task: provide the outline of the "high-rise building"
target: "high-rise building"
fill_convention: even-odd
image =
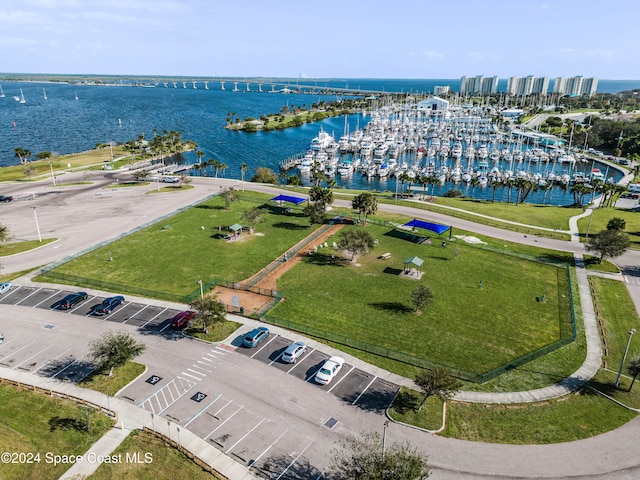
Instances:
[[[507,92],[514,95],[547,94],[549,81],[548,77],[540,77],[538,78],[531,76],[525,77],[509,77],[507,84]]]
[[[560,77],[556,78],[554,82],[553,92],[560,94],[574,96],[584,95],[591,96],[595,95],[597,90],[598,78],[584,78],[580,76],[568,78]]]
[[[465,76],[461,77],[460,90],[460,94],[492,94],[497,92],[497,88],[498,80],[497,76],[486,78],[482,76],[478,76],[470,78]]]
[[[449,93],[450,91],[450,86],[448,85],[446,86],[434,86],[434,95],[436,96],[441,95],[445,95]]]

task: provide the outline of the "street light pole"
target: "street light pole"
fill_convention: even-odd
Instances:
[[[387,428],[389,424],[389,419],[384,422],[383,434],[382,443],[382,459],[384,462],[386,445],[386,440]]]
[[[33,209],[34,215],[37,231],[39,242],[42,242],[41,234],[38,221],[36,210],[36,207],[32,207]]]
[[[622,371],[626,358],[630,344],[631,339],[633,334],[635,333],[635,328],[631,328],[628,333],[629,335],[620,366],[616,380],[615,384],[615,388],[619,386],[620,379]]]
[[[54,174],[52,166],[52,162],[50,161],[49,163],[51,171],[51,175],[52,181],[54,188],[56,185],[56,183]]]
[[[200,288],[201,299],[203,299],[203,284],[202,280],[198,280],[198,281]]]

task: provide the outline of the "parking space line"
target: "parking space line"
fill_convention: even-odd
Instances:
[[[288,471],[291,466],[293,466],[306,450],[311,446],[312,442],[310,442],[298,455],[285,469],[276,479],[277,480],[278,480]]]
[[[205,371],[209,373],[214,373],[210,370],[208,370],[203,367],[198,366],[194,365],[193,366],[195,367]],[[199,360],[197,360],[197,363],[199,363],[203,365],[210,366],[210,365],[204,363]]]
[[[47,350],[53,346],[54,345],[49,345],[37,353],[28,358],[22,362],[12,367],[12,370],[17,368],[21,365],[28,361]]]
[[[89,298],[85,301],[81,303],[77,306],[71,310],[68,311],[69,314],[74,312],[78,309],[85,306],[92,301],[98,297],[95,296],[91,296],[91,298]]]
[[[164,409],[159,412],[158,415],[160,415],[169,408],[181,398],[185,395],[197,384],[193,384],[193,386],[188,389],[173,402],[170,404]]]
[[[373,383],[377,378],[377,376],[374,376],[373,378],[365,388],[356,398],[352,403],[352,405],[354,405],[358,402],[361,397],[368,389]]]
[[[284,436],[288,431],[288,429],[287,429],[273,442],[259,455],[253,460],[249,466],[250,467],[256,464],[260,459],[263,456]]]
[[[36,341],[32,341],[32,342],[20,348],[14,352],[10,354],[3,357],[1,358],[2,362],[8,358],[23,350],[33,344]]]
[[[62,291],[60,290],[53,292],[49,297],[48,297],[44,299],[40,302],[33,306],[33,308],[36,308],[43,303],[50,299]]]
[[[229,405],[233,402],[233,400],[229,400],[227,403],[216,412],[213,414],[214,418],[218,418],[217,415]]]
[[[187,373],[183,371],[182,374],[190,377],[195,379],[196,380],[201,381],[202,379],[195,376]]]
[[[6,298],[11,295],[15,292],[19,290],[22,286],[18,286],[15,288],[10,290],[8,293],[4,294],[2,298]]]
[[[215,353],[223,356],[228,355],[229,352],[228,351],[223,349],[218,346],[214,349],[216,350],[211,350]]]
[[[300,363],[308,356],[315,351],[315,348],[314,348],[305,356],[300,358],[298,362],[293,365],[286,373],[289,373]]]
[[[320,370],[321,366],[317,368],[317,370],[313,372],[310,376],[305,379],[305,382],[308,382],[315,377],[315,376],[318,372]]]
[[[330,388],[327,392],[328,393],[329,393],[345,378],[355,369],[355,366],[352,366],[352,368]]]
[[[53,375],[49,378],[56,378],[59,374],[63,372],[73,365],[80,361],[80,360],[86,356],[86,354],[85,354],[75,360],[59,371],[54,375]]]
[[[142,328],[146,326],[146,325],[154,320],[159,316],[163,314],[163,313],[167,311],[167,308],[164,308],[163,310],[149,320],[140,327]],[[166,326],[165,327],[166,329]]]
[[[210,402],[187,421],[183,426],[185,428],[193,421],[197,418],[222,396],[221,392]]]
[[[140,313],[146,309],[149,305],[147,303],[143,308],[139,310],[135,313],[126,319],[122,324],[126,324],[129,320],[133,318]]]
[[[208,435],[204,437],[204,440],[210,439],[208,438],[230,420],[245,407],[243,406],[239,406],[241,407],[237,410],[219,425],[210,433]]]
[[[271,365],[275,362],[279,360],[283,355],[284,351],[280,353],[274,360],[269,363],[269,365]]]
[[[325,476],[324,475],[325,471],[330,467],[325,467],[322,471],[315,479],[316,480],[318,480]]]
[[[25,297],[21,300],[14,304],[14,305],[18,305],[28,298],[36,293],[42,289],[42,287],[38,288],[33,292]]]
[[[275,335],[268,341],[252,355],[251,356],[250,358],[253,358],[265,348],[274,340],[279,336]]]
[[[164,390],[162,390],[158,393],[161,393],[163,397],[165,405],[171,403],[168,401],[164,392]],[[171,395],[172,401],[173,399],[173,395]],[[159,397],[157,396],[155,397],[159,399]],[[170,394],[171,394],[170,390],[169,393]]]
[[[76,381],[76,383],[78,383],[80,382],[90,374],[96,370],[95,367],[91,369],[85,374]]]
[[[261,418],[263,419],[259,422],[243,436],[234,444],[230,447],[229,447],[225,453],[229,454],[232,449],[236,446],[256,429],[267,419],[265,418]]]
[[[187,368],[188,371],[201,375],[205,377],[207,377],[207,374],[200,372],[197,371],[191,368]]]
[[[63,355],[70,350],[72,349],[70,348],[66,349],[66,350],[55,357],[51,359],[46,362],[40,367],[32,372],[34,374],[47,365],[58,358]]]

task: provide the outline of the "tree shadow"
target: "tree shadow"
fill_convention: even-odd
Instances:
[[[290,230],[306,230],[310,227],[306,225],[302,225],[291,222],[278,222],[273,224],[273,228],[278,228]]]
[[[225,206],[215,205],[199,204],[201,205],[197,205],[193,208],[201,209],[218,210],[225,210]]]
[[[71,356],[48,361],[48,363],[38,370],[37,374],[41,376],[55,378],[59,380],[65,380],[73,382],[76,382],[84,378],[85,373],[95,369],[95,365],[89,361],[76,361],[79,360]]]
[[[401,274],[403,270],[401,269],[390,267],[386,267],[383,271],[383,273],[394,275],[399,275]]]
[[[379,310],[389,311],[392,312],[405,314],[414,312],[415,310],[399,302],[374,302],[369,305]]]
[[[349,260],[337,255],[333,254],[327,254],[323,253],[313,252],[313,254],[304,257],[304,261],[309,264],[323,266],[323,265],[344,266],[348,264]]]
[[[625,391],[628,389],[626,388],[622,389],[618,387],[616,387],[614,383],[605,383],[598,381],[592,379],[585,384],[600,392],[609,396],[614,396],[616,392]],[[581,391],[582,394],[595,395],[599,394],[590,388],[582,388]]]
[[[286,454],[268,457],[261,466],[257,466],[251,459],[249,462],[249,466],[260,472],[263,477],[268,478],[281,478],[280,476],[289,480],[305,480],[321,478],[331,478],[323,474],[323,471],[312,465],[307,458],[303,457],[299,458],[293,463],[295,458]],[[286,478],[282,475],[286,469]]]
[[[394,399],[397,390],[397,386],[395,390],[381,389],[369,389],[363,393],[357,392],[339,397],[346,402],[353,405],[358,408],[367,412],[378,413],[382,413],[390,406]]]
[[[395,398],[394,404],[394,408],[399,414],[403,415],[410,411],[415,411],[418,407],[420,402],[411,392],[405,391],[400,391]]]
[[[87,431],[87,422],[85,419],[84,421],[76,418],[71,418],[67,417],[63,418],[57,416],[53,416],[48,422],[50,432],[58,430],[64,430]]]

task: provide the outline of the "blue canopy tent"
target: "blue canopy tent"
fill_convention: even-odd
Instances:
[[[283,195],[279,195],[269,200],[279,202],[288,202],[297,205],[307,200],[304,198],[291,196]]]
[[[414,218],[413,220],[404,224],[403,227],[408,228],[419,228],[435,232],[439,235],[449,230],[449,238],[451,238],[452,231],[452,227],[440,224],[419,220]]]

